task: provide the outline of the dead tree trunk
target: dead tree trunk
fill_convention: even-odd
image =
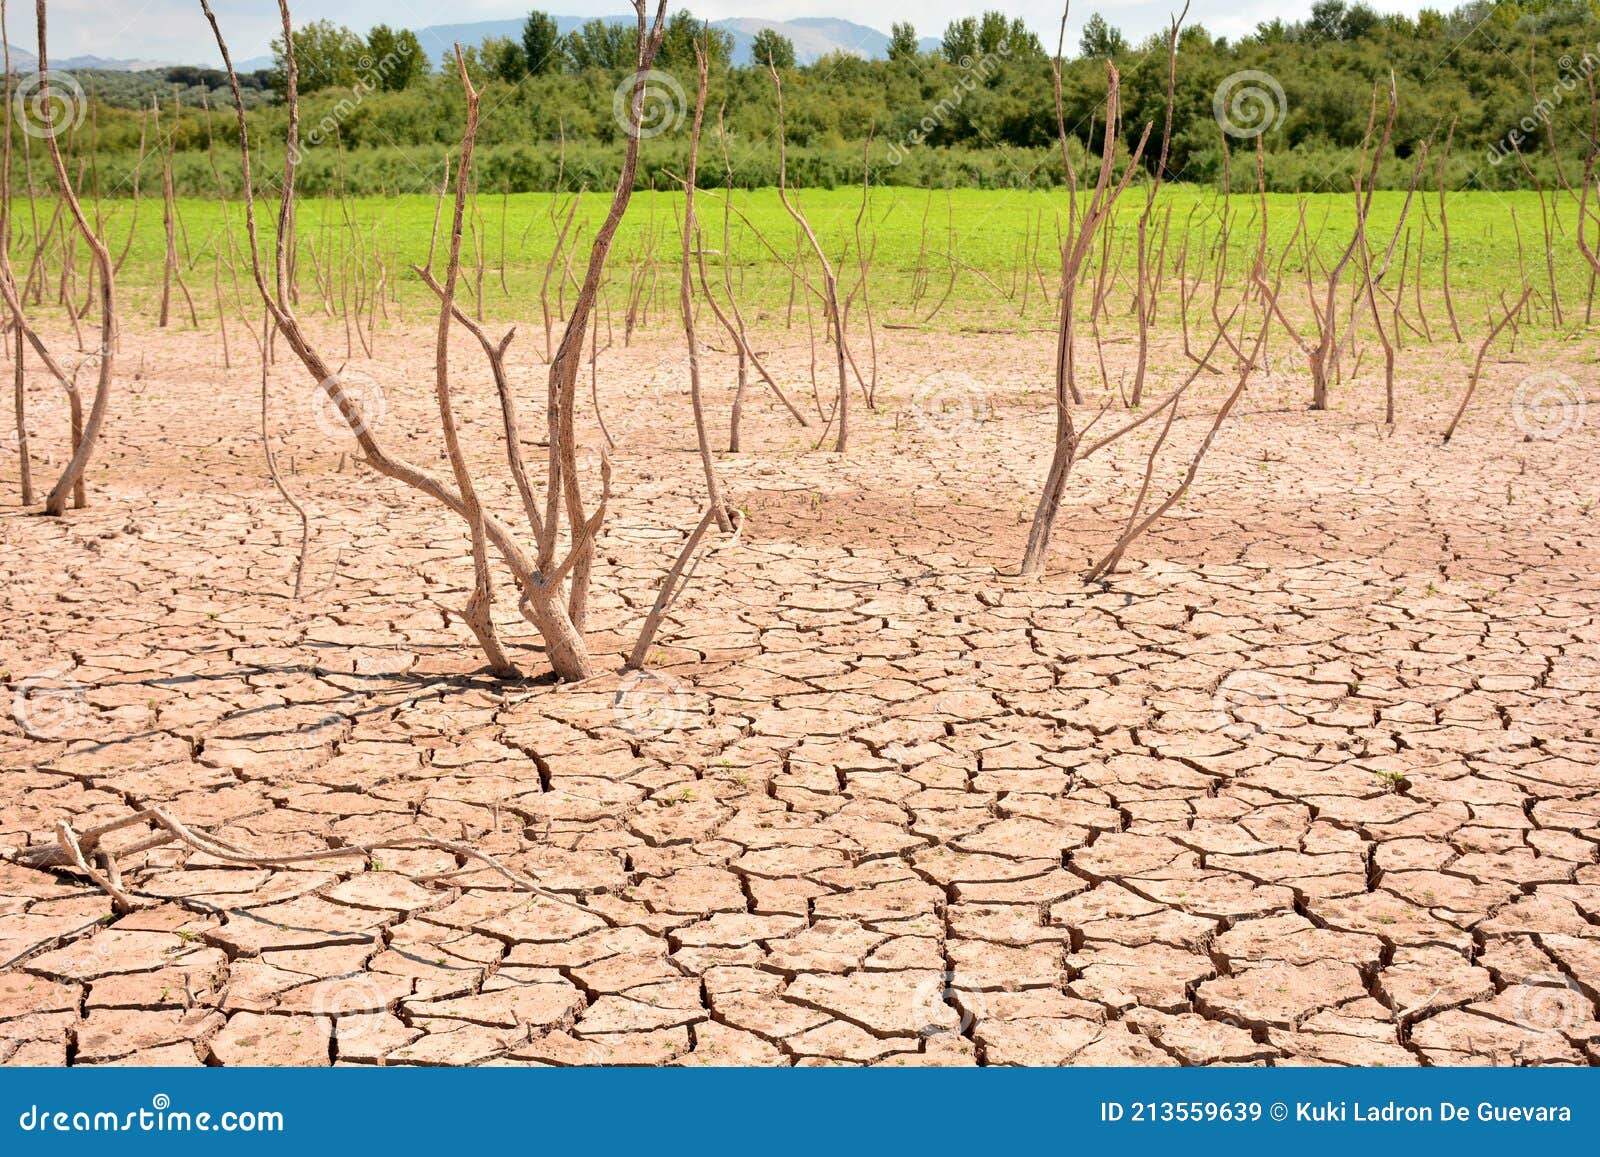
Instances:
[[[14,338],[14,413],[19,464],[21,504],[30,507],[34,500],[26,411],[25,358],[24,323],[9,257],[12,238],[11,217],[12,129],[12,80],[11,57],[7,29],[5,0],[0,0],[0,49],[3,53],[5,71],[4,90],[3,138],[0,142],[0,280],[4,283],[6,300],[11,309]]]
[[[99,270],[100,302],[100,339],[97,386],[87,419],[77,437],[71,457],[45,501],[45,513],[55,516],[64,515],[69,499],[76,497],[76,506],[84,505],[81,483],[102,429],[109,401],[117,332],[114,280],[108,249],[89,222],[78,199],[61,154],[52,121],[47,54],[47,23],[46,0],[36,0],[36,13],[41,101],[48,151],[64,201]]]
[[[239,130],[248,242],[256,287],[289,347],[339,411],[370,465],[383,474],[409,486],[457,513],[500,554],[520,591],[522,612],[539,629],[552,670],[561,678],[582,680],[595,674],[582,631],[594,537],[603,523],[609,491],[609,463],[602,459],[602,495],[592,515],[584,512],[576,470],[575,392],[584,338],[612,240],[628,202],[637,168],[643,90],[665,28],[666,0],[660,0],[652,23],[647,22],[646,0],[635,0],[639,38],[626,153],[609,214],[594,238],[586,277],[549,371],[547,489],[543,514],[528,481],[514,405],[505,378],[503,354],[511,335],[496,345],[454,304],[450,291],[441,292],[441,333],[452,317],[479,337],[501,394],[506,448],[536,543],[536,553],[529,555],[508,525],[479,507],[475,497],[386,450],[352,398],[300,326],[293,302],[291,254],[299,120],[298,81],[288,0],[279,0],[285,58],[288,138],[271,282],[261,253],[250,174],[250,145],[241,89],[226,42],[208,0],[200,1],[227,67]],[[456,232],[459,236],[468,174],[464,167],[458,180]],[[557,561],[563,511],[567,517],[567,552]],[[440,393],[442,415],[449,410],[447,386]],[[459,247],[447,278],[458,274]]]
[[[1327,410],[1332,360],[1337,343],[1337,292],[1344,270],[1355,255],[1359,237],[1358,233],[1351,240],[1338,261],[1327,275],[1324,299],[1320,307],[1313,297],[1312,306],[1318,331],[1318,344],[1310,350],[1308,359],[1312,380],[1311,410]],[[1376,116],[1375,98],[1364,138],[1357,180],[1361,171],[1367,172],[1365,200],[1361,208],[1363,214],[1369,207],[1376,187],[1378,166],[1391,137],[1397,112],[1397,94],[1392,76],[1388,90],[1388,107],[1384,128],[1372,152],[1369,166],[1366,149],[1371,145]]]
[[[708,70],[707,53],[698,39],[694,42],[698,79],[685,184],[685,195],[680,276],[680,306],[687,345],[691,400],[698,449],[706,481],[708,503],[719,529],[725,533],[732,533],[733,523],[723,499],[709,439],[702,395],[698,342],[695,328],[692,269],[698,227],[695,212],[695,195],[699,147],[707,92]]]
[[[1050,540],[1079,440],[1070,407],[1078,397],[1072,377],[1072,338],[1074,289],[1095,230],[1127,185],[1147,142],[1151,126],[1147,124],[1125,172],[1115,186],[1111,184],[1119,109],[1120,79],[1116,66],[1107,60],[1107,101],[1100,169],[1097,183],[1082,218],[1078,219],[1075,169],[1070,157],[1061,90],[1060,44],[1053,66],[1058,137],[1069,178],[1069,235],[1062,249],[1062,284],[1058,322],[1056,373],[1056,425],[1054,447],[1042,494],[1033,519],[1019,574],[1027,578],[1043,574],[1049,554]],[[1065,13],[1062,22],[1063,40],[1066,21]]]
[[[451,397],[448,356],[449,340],[456,287],[459,279],[463,226],[479,112],[479,95],[473,87],[458,47],[457,62],[467,105],[467,118],[458,165],[455,196],[444,283],[438,294],[441,302],[435,353],[435,392],[446,449],[470,531],[474,578],[473,590],[462,617],[478,641],[496,675],[505,676],[516,672],[499,644],[492,619],[492,591],[488,561],[484,513],[462,451]]]
[[[1137,277],[1135,303],[1138,331],[1137,362],[1129,400],[1131,408],[1141,405],[1148,358],[1149,334],[1155,298],[1159,296],[1159,273],[1153,286],[1148,281],[1148,226],[1163,179],[1169,152],[1173,120],[1178,38],[1179,30],[1188,10],[1187,2],[1182,13],[1172,20],[1168,41],[1168,71],[1164,128],[1159,158],[1147,193],[1146,202],[1137,224]]]
[[[849,431],[849,396],[847,358],[836,274],[807,218],[789,199],[786,182],[786,150],[781,78],[769,59],[768,65],[775,89],[777,105],[777,135],[780,156],[779,189],[781,203],[803,232],[821,267],[824,286],[823,300],[834,335],[838,384],[836,411],[839,427],[833,452],[840,453],[846,450]]]

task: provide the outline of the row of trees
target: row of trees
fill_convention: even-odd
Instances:
[[[469,68],[480,80],[496,79],[512,83],[557,72],[614,71],[628,68],[636,51],[637,33],[628,23],[595,19],[564,35],[552,15],[534,10],[527,15],[520,38],[490,37],[466,50]],[[294,32],[302,95],[361,82],[366,73],[377,72],[376,87],[389,91],[405,90],[431,72],[431,63],[415,33],[378,24],[365,36],[323,19],[306,24]],[[1425,8],[1414,21],[1402,15],[1383,15],[1360,1],[1317,0],[1306,22],[1265,22],[1243,43],[1324,45],[1377,39],[1387,34],[1435,40],[1448,33],[1451,19]],[[948,23],[936,55],[954,65],[999,52],[1031,60],[1043,59],[1046,49],[1021,19],[994,11]],[[693,44],[703,27],[691,13],[682,9],[667,21],[660,58],[662,68],[693,67]],[[1096,13],[1090,16],[1077,41],[1080,56],[1097,59],[1124,57],[1134,50],[1125,34]],[[793,69],[798,65],[793,42],[773,28],[759,30],[751,41],[751,67]],[[219,69],[180,65],[166,68],[155,82],[221,91],[227,78]],[[889,61],[914,61],[924,56],[914,25],[895,22],[886,50]],[[1580,18],[1590,5],[1561,2],[1513,6],[1522,23],[1559,23],[1564,8]],[[282,39],[273,44],[275,68],[239,75],[242,89],[284,90]],[[711,68],[730,68],[734,44],[731,35],[710,29],[705,43]],[[109,103],[147,104],[146,84],[135,101],[122,101],[120,88],[111,84],[104,95]],[[1142,56],[1159,49],[1157,35],[1137,49]],[[1206,34],[1198,27],[1185,37],[1189,49]],[[1226,48],[1226,38],[1219,38],[1214,47]]]
[[[564,35],[552,15],[532,10],[525,19],[519,39],[494,35],[465,50],[469,74],[481,81],[495,79],[510,83],[554,73],[616,72],[629,68],[637,55],[637,30],[625,21],[593,19]],[[323,20],[304,25],[294,33],[302,96],[330,87],[346,87],[359,81],[361,73],[398,54],[404,66],[385,72],[381,89],[403,90],[429,72],[429,63],[414,33],[377,25],[365,39],[348,28]],[[964,17],[947,24],[936,55],[947,63],[960,66],[988,54],[1001,53],[1038,62],[1045,58],[1044,47],[1021,19],[992,10],[979,17]],[[730,33],[708,28],[687,10],[679,10],[666,22],[657,66],[669,70],[693,70],[695,44],[700,41],[710,69],[729,69],[735,44]],[[749,68],[795,69],[798,60],[793,42],[774,28],[764,28],[752,37]],[[1096,13],[1089,20],[1078,43],[1083,56],[1101,58],[1126,51],[1127,39]],[[888,61],[913,62],[924,56],[914,24],[893,23],[887,50]],[[265,76],[281,97],[284,84],[282,39],[273,44],[275,67]],[[224,76],[214,70],[183,69],[186,74],[206,73],[219,89]],[[453,66],[453,47],[445,62]]]
[[[1219,91],[1240,73],[1269,73],[1267,122],[1268,186],[1279,192],[1334,187],[1346,176],[1370,106],[1371,85],[1393,72],[1402,98],[1395,135],[1398,158],[1378,175],[1387,185],[1408,180],[1407,160],[1422,141],[1455,135],[1447,181],[1454,187],[1508,188],[1528,183],[1521,163],[1505,144],[1515,129],[1521,154],[1547,184],[1559,182],[1555,161],[1581,167],[1589,134],[1582,88],[1600,41],[1600,17],[1587,0],[1476,0],[1448,15],[1426,11],[1414,19],[1335,0],[1320,0],[1307,22],[1270,24],[1233,44],[1195,25],[1182,30],[1166,179],[1215,184],[1225,172],[1224,139],[1214,114]],[[791,181],[812,186],[855,182],[863,144],[871,135],[884,184],[1049,184],[1066,178],[1056,154],[1051,65],[1054,51],[1014,18],[994,12],[950,23],[937,51],[920,51],[914,28],[896,24],[886,60],[838,54],[792,68],[793,46],[774,33],[757,43],[786,76]],[[479,177],[509,191],[549,188],[556,179],[609,185],[620,132],[612,94],[634,52],[635,29],[595,20],[563,36],[550,16],[530,14],[520,43],[493,42],[468,53],[468,73],[486,95]],[[295,30],[307,122],[335,121],[342,159],[313,150],[302,175],[309,191],[341,170],[351,192],[387,192],[461,136],[461,108],[446,90],[456,80],[432,69],[414,35],[379,27],[365,39],[323,23]],[[1080,137],[1103,116],[1105,58],[1119,65],[1123,111],[1118,147],[1131,148],[1143,126],[1166,116],[1164,44],[1129,45],[1119,30],[1093,18],[1062,75],[1064,113]],[[742,184],[773,184],[776,156],[767,141],[774,100],[764,68],[731,66],[731,40],[712,31],[706,42],[710,109],[722,109]],[[180,192],[215,191],[205,152],[213,131],[226,138],[226,125],[206,125],[195,101],[185,98],[182,113],[163,114]],[[90,121],[102,175],[130,172],[136,163],[143,111],[107,109]],[[694,75],[695,19],[682,12],[667,21],[657,65],[684,83]],[[644,184],[682,170],[685,141],[681,124],[646,143],[639,165]],[[267,139],[282,139],[283,109],[268,104],[251,110]],[[1235,185],[1249,185],[1248,165],[1228,173]],[[565,165],[556,163],[557,141],[565,143]]]
[[[298,65],[300,91],[310,93],[332,88],[347,89],[361,84],[383,91],[398,92],[409,88],[430,74],[430,65],[417,35],[409,30],[396,30],[385,24],[374,26],[365,38],[346,27],[322,19],[302,26],[293,31],[294,55]],[[268,72],[268,82],[281,99],[287,86],[284,45],[281,37],[273,43],[274,68]]]
[[[535,11],[528,15],[519,40],[493,36],[468,52],[467,69],[482,79],[495,79],[514,84],[528,78],[558,73],[617,72],[632,68],[638,52],[638,29],[630,24],[599,19],[590,20],[566,35],[560,34],[556,21],[546,13]],[[696,67],[695,46],[704,25],[686,10],[680,10],[665,22],[657,67],[676,72],[691,73]],[[733,51],[732,35],[711,30],[703,46],[710,68],[726,70],[730,65]],[[794,67],[794,48],[786,39],[769,32],[761,42],[768,52],[777,51],[780,66]]]

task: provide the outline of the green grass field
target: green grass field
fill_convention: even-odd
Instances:
[[[1024,270],[1041,270],[1053,289],[1058,226],[1065,227],[1067,198],[1064,192],[874,189],[861,231],[873,253],[870,287],[877,318],[919,325],[950,292],[930,326],[1049,324],[1036,272],[1023,309]],[[1544,206],[1536,192],[1449,194],[1450,272],[1462,323],[1475,329],[1503,290],[1514,301],[1525,280],[1546,293]],[[421,305],[429,295],[409,266],[426,260],[438,201],[422,196],[303,200],[299,220],[302,293],[311,285],[311,256],[339,268],[356,244],[381,253],[402,303]],[[538,317],[540,287],[558,228],[550,193],[480,197],[465,243],[463,294],[473,301],[481,252],[484,315],[504,319]],[[775,190],[735,193],[732,233],[736,288],[746,308],[785,308],[792,278],[766,243],[790,259],[801,241]],[[632,278],[654,238],[654,322],[676,308],[682,194],[640,193],[634,197],[613,249],[605,293],[613,309],[624,308]],[[159,288],[164,244],[161,201],[147,197],[135,213],[133,201],[106,201],[99,207],[116,256],[133,240],[117,280],[129,307],[145,312]],[[1161,192],[1151,228],[1155,249],[1170,212],[1166,272],[1169,291],[1186,229],[1189,237],[1188,279],[1213,273],[1223,202],[1212,190],[1177,185]],[[243,206],[208,200],[179,201],[179,259],[202,316],[215,313],[215,259],[230,226],[243,253]],[[1329,265],[1341,254],[1357,222],[1351,194],[1268,195],[1269,260],[1275,268],[1304,208],[1307,231]],[[840,272],[845,293],[859,278],[854,234],[860,190],[804,190],[795,194]],[[1420,245],[1423,293],[1430,303],[1440,298],[1442,248],[1437,193],[1418,191],[1384,285],[1395,288],[1409,233],[1408,301],[1413,293]],[[1577,202],[1565,192],[1549,199],[1557,286],[1569,315],[1588,295],[1589,270],[1575,242]],[[1119,203],[1108,246],[1097,242],[1089,263],[1092,271],[1107,254],[1120,279],[1112,300],[1123,300],[1131,283],[1135,227],[1145,193],[1132,187]],[[1258,239],[1259,198],[1233,196],[1227,276],[1233,285],[1248,271]],[[714,287],[721,290],[722,192],[702,190],[696,201]],[[1387,248],[1407,195],[1394,190],[1377,194],[1368,233],[1379,255]],[[579,245],[573,271],[580,277],[590,239],[607,206],[608,193],[585,194],[572,227]],[[1299,241],[1286,262],[1286,298],[1305,299]],[[19,201],[15,262],[25,269],[31,216],[27,201]],[[270,232],[277,204],[260,203],[257,216]],[[35,206],[41,226],[50,220],[52,202]],[[231,276],[224,264],[219,278],[231,305]]]

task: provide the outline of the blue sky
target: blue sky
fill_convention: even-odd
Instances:
[[[50,52],[53,58],[89,54],[107,57],[154,59],[197,63],[215,61],[216,52],[197,0],[53,0],[49,5]],[[865,17],[859,0],[700,0],[686,4],[673,0],[672,8],[685,7],[709,20],[734,16],[782,19],[798,16],[839,17],[867,23],[886,32],[892,20],[910,20],[922,36],[938,35],[949,20],[995,7],[1020,16],[1049,43],[1053,44],[1061,12],[1057,0],[876,0]],[[290,0],[296,21],[329,18],[364,32],[375,23],[412,27],[518,17],[534,6],[527,0]],[[1312,0],[1194,0],[1189,18],[1222,35],[1236,35],[1271,17],[1302,18],[1308,11]],[[278,22],[276,0],[212,0],[236,60],[265,54]],[[1103,0],[1096,4],[1076,4],[1069,27],[1075,30],[1096,10],[1135,39],[1164,25],[1173,6],[1163,0]],[[29,0],[9,0],[8,21],[11,43],[32,49],[35,43],[34,6]],[[544,10],[563,15],[609,15],[628,11],[628,0],[553,0]],[[1414,13],[1426,5],[1423,0],[1368,0],[1378,10]],[[1433,7],[1451,8],[1450,0],[1434,0]]]

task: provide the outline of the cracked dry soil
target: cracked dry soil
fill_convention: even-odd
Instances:
[[[725,488],[750,517],[737,545],[713,544],[658,640],[649,678],[555,687],[504,586],[496,611],[528,679],[492,682],[455,615],[471,579],[463,526],[358,465],[320,429],[296,368],[276,366],[271,393],[285,480],[314,516],[306,598],[289,599],[299,529],[261,465],[254,366],[219,371],[215,334],[128,332],[129,367],[84,509],[59,522],[18,510],[14,453],[0,463],[0,670],[0,846],[45,842],[61,817],[81,829],[149,803],[266,855],[409,833],[471,842],[579,902],[576,908],[521,895],[486,869],[424,887],[416,877],[458,868],[449,854],[411,851],[302,869],[238,868],[166,847],[123,863],[127,886],[151,904],[121,917],[86,880],[0,862],[0,1060],[10,1064],[1600,1064],[1600,592],[1595,517],[1598,421],[1546,441],[1524,441],[1506,403],[1517,377],[1574,347],[1526,348],[1488,366],[1472,415],[1449,448],[1437,441],[1471,354],[1441,347],[1404,355],[1399,429],[1384,432],[1374,371],[1340,388],[1334,413],[1306,413],[1300,369],[1276,363],[1221,434],[1189,499],[1135,546],[1106,585],[1079,577],[1125,515],[1148,445],[1137,437],[1083,466],[1069,487],[1049,578],[1011,579],[1047,457],[1049,335],[894,336],[877,415],[859,405],[850,453],[822,453],[752,386],[744,453],[720,459]],[[613,672],[702,499],[686,402],[655,368],[680,359],[668,335],[601,355],[602,404],[617,441],[617,490],[596,570],[591,641]],[[365,371],[387,385],[383,436],[437,465],[425,324],[386,338]],[[488,500],[511,512],[482,366],[458,346],[460,410]],[[930,403],[929,367],[960,367],[982,393]],[[807,350],[789,342],[770,356],[808,407]],[[728,358],[709,355],[713,428],[726,433]],[[1173,452],[1187,454],[1210,418],[1197,398],[1174,428]],[[528,340],[511,365],[526,391],[543,381]],[[1157,396],[1183,373],[1182,357],[1162,352]]]

